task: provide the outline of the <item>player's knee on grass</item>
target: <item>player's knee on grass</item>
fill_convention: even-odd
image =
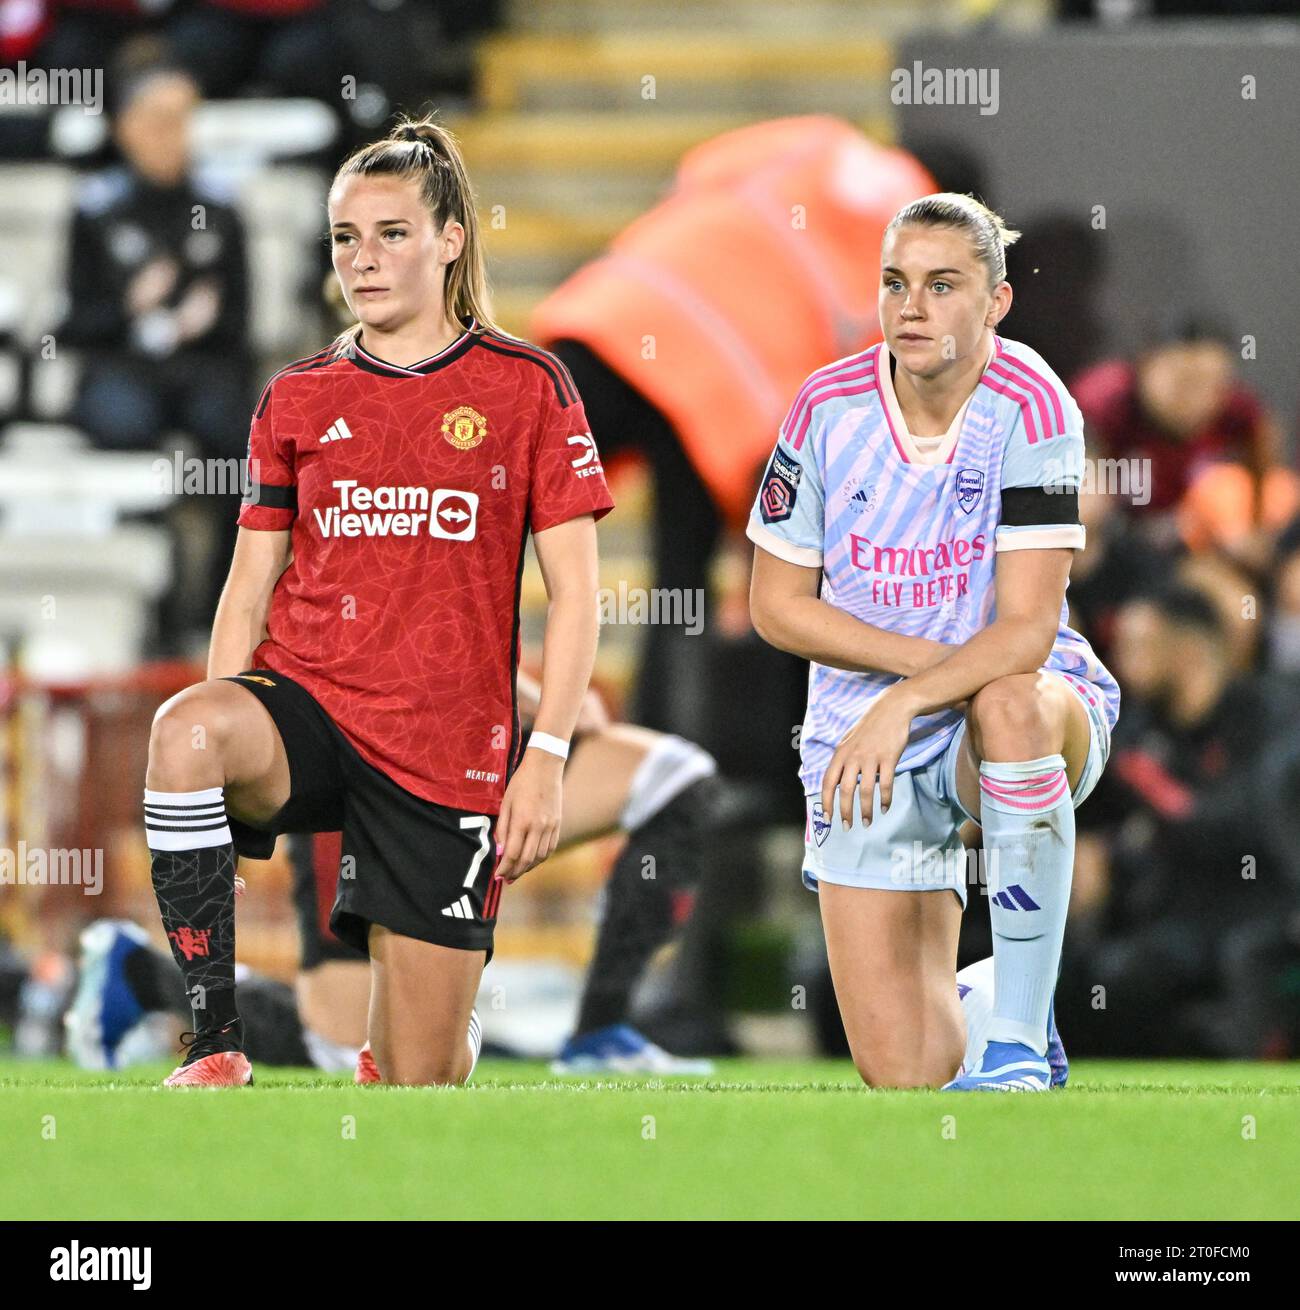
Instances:
[[[891,1024],[875,1032],[851,1034],[850,1045],[855,1067],[866,1086],[883,1089],[931,1086],[937,1077],[929,1066],[926,1052],[920,1044],[904,1038],[897,1027]]]
[[[893,1053],[855,1053],[854,1064],[866,1085],[880,1090],[933,1087],[940,1086],[954,1077],[964,1053],[964,1040],[957,1039],[951,1048],[929,1049],[914,1055],[903,1056]]]
[[[868,1086],[879,1090],[918,1088],[933,1085],[933,1081],[922,1061],[900,1060],[877,1057],[864,1057],[860,1059],[855,1057],[855,1065],[863,1082]]]
[[[416,1086],[446,1086],[464,1084],[469,1072],[470,1059],[466,1043],[461,1042],[461,1048],[451,1052],[439,1052],[431,1050],[402,1049],[381,1039],[371,1038],[371,1050],[385,1084]]]
[[[879,1089],[938,1086],[951,1079],[962,1059],[965,1045],[965,1024],[955,986],[950,991],[946,984],[937,989],[929,987],[925,1014],[907,1013],[882,1014],[876,1022],[856,1024],[849,1034],[852,1055],[859,1074],[868,1086]]]
[[[1037,758],[1058,751],[1060,743],[1053,740],[1053,726],[1048,706],[1041,690],[1038,674],[1018,674],[995,679],[977,692],[971,700],[968,718],[980,758]]]

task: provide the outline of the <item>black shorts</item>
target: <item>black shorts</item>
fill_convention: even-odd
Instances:
[[[229,679],[253,693],[270,713],[284,744],[290,772],[290,799],[264,828],[228,817],[237,854],[250,858],[270,859],[278,833],[342,832],[341,858],[328,928],[339,942],[366,954],[369,925],[378,924],[398,934],[452,948],[492,952],[497,908],[503,884],[494,877],[496,816],[464,811],[416,797],[364,760],[316,700],[301,685],[273,670],[255,669]]]
[[[329,927],[331,908],[335,899],[341,862],[341,832],[321,831],[314,833],[288,833],[286,845],[292,880],[292,894],[298,926],[300,947],[299,969],[306,971],[330,961],[365,962],[365,954],[339,940]],[[575,748],[586,733],[575,732],[572,743]],[[531,724],[525,723],[525,733],[531,730]]]

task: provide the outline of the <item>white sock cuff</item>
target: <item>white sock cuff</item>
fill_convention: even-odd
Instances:
[[[467,1039],[471,1057],[471,1065],[466,1077],[467,1082],[474,1072],[481,1052],[482,1040],[482,1026],[476,1010],[472,1008],[468,1030]]]
[[[229,844],[233,841],[228,824],[222,786],[178,793],[157,791],[146,788],[144,794],[144,813],[147,842],[150,849],[156,851],[183,851],[203,849]]]
[[[171,805],[181,805],[185,806],[224,803],[224,787],[217,786],[196,791],[175,793],[171,792],[156,791],[146,788],[144,792],[144,804]]]
[[[1065,768],[1065,758],[1059,753],[1032,760],[1010,762],[980,761],[980,775],[1012,782]]]
[[[674,734],[664,734],[651,748],[634,773],[620,818],[620,826],[626,831],[632,831],[645,823],[693,783],[717,772],[717,764],[713,757],[700,746]]]

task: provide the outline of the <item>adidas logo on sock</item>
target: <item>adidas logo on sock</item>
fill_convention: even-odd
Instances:
[[[466,894],[453,904],[443,908],[441,912],[442,916],[464,919],[472,919],[474,916],[468,895]]]
[[[1018,885],[1012,885],[992,898],[993,903],[1004,909],[1015,911],[1023,910],[1032,911],[1042,908]]]
[[[319,439],[321,444],[344,439],[349,439],[353,436],[344,419],[340,417],[331,425],[326,434]]]

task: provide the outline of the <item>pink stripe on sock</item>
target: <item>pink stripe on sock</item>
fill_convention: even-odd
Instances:
[[[989,786],[981,779],[981,790],[986,792],[993,800],[1011,807],[1027,811],[1045,810],[1053,807],[1068,791],[1068,782],[1063,770],[1058,770],[1056,781],[1043,788],[1036,788],[1031,792],[999,791]]]
[[[1017,793],[1052,782],[1062,770],[1058,769],[1041,775],[1015,782],[990,778],[986,775],[981,775],[981,784],[991,789]]]

